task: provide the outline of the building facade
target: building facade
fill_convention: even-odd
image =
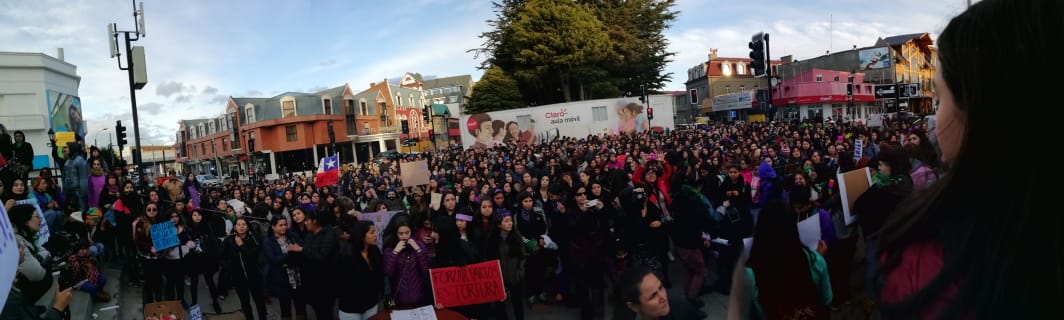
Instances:
[[[907,111],[923,114],[931,114],[935,112],[932,101],[933,93],[931,84],[937,60],[932,40],[928,33],[915,33],[878,39],[873,46],[840,51],[801,61],[784,58],[785,63],[777,68],[779,78],[785,79],[808,73],[812,70],[827,70],[862,74],[861,83],[874,85],[873,91],[883,93],[875,95],[870,107],[855,104],[856,110],[843,108],[840,118],[845,118],[846,114],[860,118],[866,118],[868,114]],[[774,94],[781,93],[774,90]]]
[[[0,52],[0,125],[11,135],[16,131],[22,131],[33,148],[32,169],[54,167],[48,133],[50,129],[56,134],[60,144],[73,139],[74,133],[84,138],[88,129],[82,115],[83,110],[78,93],[81,78],[77,73],[77,67],[65,61],[62,49],[54,57],[41,53]]]
[[[407,73],[399,84],[390,84],[386,79],[379,83],[371,83],[368,89],[354,95],[355,102],[358,107],[355,114],[348,117],[354,121],[354,130],[348,130],[349,137],[354,143],[354,162],[358,163],[369,160],[380,152],[388,150],[403,151],[413,151],[431,148],[431,143],[428,139],[429,125],[422,116],[426,102],[419,82]],[[417,144],[400,150],[404,139],[416,140]],[[407,133],[403,132],[403,124],[406,123]]]
[[[701,113],[711,119],[721,121],[744,120],[754,121],[763,119],[764,110],[754,105],[748,108],[743,107],[739,108],[732,104],[723,109],[716,108],[714,103],[721,100],[713,97],[758,90],[767,88],[767,78],[755,78],[751,66],[752,59],[746,58],[718,57],[716,48],[710,50],[709,59],[704,65],[705,79],[697,79],[688,83],[690,101],[697,101]],[[783,63],[778,60],[771,60],[769,63],[774,73],[776,68]],[[697,89],[696,95],[692,95],[691,89]],[[697,72],[689,76],[697,76],[701,74]],[[702,87],[702,83],[706,84]]]
[[[782,79],[780,83],[772,88],[772,100],[777,112],[774,118],[784,121],[798,121],[805,120],[822,121],[827,118],[836,119],[841,119],[846,122],[856,119],[864,119],[867,115],[876,111],[874,92],[875,85],[864,82],[865,74],[840,71],[817,69],[812,69],[799,74],[790,75]]]

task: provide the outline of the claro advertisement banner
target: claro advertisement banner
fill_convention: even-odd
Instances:
[[[661,131],[667,129],[674,129],[675,98],[670,95],[652,95],[650,99],[649,107],[654,115],[654,119],[648,119],[648,107],[636,97],[581,101],[542,106],[467,115],[462,115],[460,124],[462,143],[468,148],[482,149],[503,145],[519,145],[549,141],[557,137],[585,137],[589,135],[631,133],[641,133],[650,130]]]

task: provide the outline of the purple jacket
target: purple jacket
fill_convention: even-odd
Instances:
[[[426,245],[419,240],[413,239],[421,250],[419,253],[408,246],[398,254],[394,253],[395,245],[384,249],[384,258],[383,265],[384,271],[390,281],[396,305],[402,307],[419,307],[431,303],[426,295],[428,290],[425,278],[429,270],[430,260],[426,249]]]
[[[90,188],[88,195],[88,207],[99,207],[99,201],[100,195],[106,183],[106,175],[104,174],[98,176],[94,176],[90,174],[89,177],[89,184]]]
[[[834,222],[831,217],[830,213],[828,211],[821,208],[822,209],[818,209],[818,215],[819,223],[821,227],[821,238],[829,248],[832,248],[838,239],[835,230]]]

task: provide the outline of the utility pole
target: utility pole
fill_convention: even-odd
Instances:
[[[120,57],[117,42],[119,33],[124,35],[126,62],[124,69],[121,64],[121,59],[117,59],[119,69],[128,73],[134,135],[134,144],[133,161],[137,168],[137,184],[143,184],[143,179],[138,179],[143,173],[139,124],[136,97],[136,90],[143,88],[147,82],[146,69],[144,63],[144,52],[143,47],[132,47],[131,42],[136,41],[145,36],[145,27],[143,1],[138,8],[136,0],[132,1],[135,26],[135,31],[118,31],[115,23],[108,24],[108,35],[110,44],[111,58]]]

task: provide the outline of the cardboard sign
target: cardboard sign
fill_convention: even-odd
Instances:
[[[819,214],[815,214],[797,223],[798,230],[800,239],[803,244],[810,249],[815,250],[817,249],[821,235],[821,229],[819,221]]]
[[[431,195],[430,207],[434,210],[439,210],[439,208],[442,202],[442,194],[434,192]]]
[[[150,232],[155,250],[160,251],[177,246],[179,242],[175,227],[171,221],[166,221],[164,222],[151,225]]]
[[[374,222],[373,223],[379,239],[383,239],[383,233],[392,218],[402,211],[389,211],[385,212],[377,212],[361,213],[358,220]],[[383,250],[383,241],[377,241],[377,246]]]
[[[189,319],[179,301],[163,301],[161,302],[155,302],[144,305],[143,310],[143,319],[150,320],[184,320]]]
[[[870,169],[866,167],[860,169],[838,174],[839,187],[844,216],[844,223],[848,226],[857,220],[851,209],[857,198],[870,188],[872,184]]]
[[[19,257],[19,247],[14,233],[14,229],[9,219],[9,217],[3,205],[0,205],[0,307],[5,303],[11,287],[14,278],[17,272]]]
[[[429,172],[426,160],[421,160],[417,161],[401,163],[400,166],[401,179],[403,187],[425,185],[429,183],[431,173]]]
[[[391,314],[391,320],[437,320],[436,311],[433,306],[424,306],[419,308],[406,310],[393,310]]]
[[[459,267],[453,267],[430,269],[430,277],[435,303],[447,308],[503,301],[506,297],[505,288],[503,282],[499,260],[485,262]]]

